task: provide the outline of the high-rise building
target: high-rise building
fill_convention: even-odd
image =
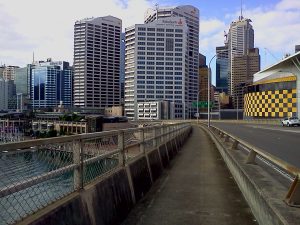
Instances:
[[[232,98],[233,100],[233,104],[235,107],[242,108],[243,106],[243,88],[244,86],[252,83],[253,79],[253,75],[259,71],[260,71],[260,59],[259,50],[258,48],[254,48],[252,49],[248,49],[248,50],[247,54],[240,56],[236,56],[233,58],[232,77],[231,84],[232,82],[233,90]],[[239,105],[238,103],[239,100]]]
[[[152,102],[162,100],[166,100],[172,102],[173,110],[170,114],[175,118],[184,118],[187,110],[186,101],[186,95],[188,75],[187,65],[188,49],[187,42],[188,28],[184,17],[172,17],[168,18],[160,19],[144,24],[139,24],[125,29],[126,37],[125,66],[125,115],[131,119],[138,119],[138,103],[145,102]]]
[[[183,5],[172,8],[162,8],[156,7],[156,9],[149,9],[146,13],[144,19],[145,23],[149,23],[159,19],[165,19],[169,17],[181,17],[185,18],[188,27],[187,48],[188,53],[186,58],[187,62],[187,69],[188,73],[185,79],[185,107],[186,113],[192,109],[192,114],[196,113],[196,108],[192,108],[191,107],[191,103],[197,101],[197,96],[199,84],[199,31],[199,11],[196,7],[189,5]]]
[[[0,110],[5,110],[14,109],[13,104],[11,104],[15,101],[13,101],[16,94],[16,90],[15,85],[13,80],[5,80],[2,78],[0,78]]]
[[[206,56],[200,53],[199,54],[199,68],[204,67],[208,66],[206,64]]]
[[[3,75],[3,79],[6,80],[14,80],[15,76],[15,72],[17,68],[20,68],[17,66],[6,66],[5,68],[4,66]]]
[[[120,51],[121,37],[122,21],[116,17],[110,16],[103,17],[83,19],[75,22],[74,29],[74,105],[78,107],[98,109],[102,109],[104,113],[105,107],[115,106],[120,104]]]
[[[252,25],[249,23],[253,22],[249,19],[245,18],[241,15],[238,20],[232,22],[229,29],[228,36],[229,60],[230,76],[228,80],[228,86],[229,90],[228,90],[230,95],[233,96],[234,91],[234,87],[233,80],[239,79],[237,78],[233,78],[234,74],[232,73],[233,67],[237,67],[237,66],[233,64],[238,61],[234,61],[234,57],[239,57],[247,54],[248,50],[249,49],[253,49],[254,47],[254,31]]]
[[[31,102],[32,108],[40,108],[55,107],[61,103],[66,106],[72,106],[73,101],[72,99],[73,75],[73,71],[72,67],[70,67],[68,62],[60,61],[55,62],[50,59],[49,58],[46,62],[42,61],[34,63],[34,68],[32,69],[31,96]]]
[[[230,72],[229,69],[228,64],[229,66],[229,55],[228,46],[226,45],[224,46],[216,47],[216,91],[220,92],[221,93],[223,92],[228,93],[228,80]]]
[[[295,45],[295,53],[299,52],[300,50],[300,45]]]
[[[6,84],[4,79],[0,77],[0,110],[7,110],[8,108],[8,98],[7,100],[8,91],[6,87]]]
[[[120,68],[120,92],[121,104],[124,105],[124,98],[125,76],[125,33],[122,33],[121,38],[121,51]]]

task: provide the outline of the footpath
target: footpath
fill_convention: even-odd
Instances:
[[[194,125],[192,134],[180,152],[170,164],[169,168],[165,171],[161,178],[156,182],[151,190],[129,215],[123,225],[241,225],[253,225],[257,223],[239,189],[224,162],[216,147],[207,134],[200,128]]]

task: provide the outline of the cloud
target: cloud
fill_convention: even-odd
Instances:
[[[10,0],[8,1],[0,0],[0,60],[8,64],[12,64],[21,63],[19,66],[23,66],[32,61],[32,52],[35,51],[36,60],[42,60],[50,57],[56,60],[64,60],[73,62],[73,28],[75,21],[88,17],[98,17],[110,15],[123,19],[122,23],[123,29],[136,23],[143,23],[144,13],[146,9],[154,5],[153,1],[143,0],[96,0],[74,1],[75,2],[56,0],[48,1],[42,0],[38,1],[34,0],[18,1],[20,0]]]
[[[243,11],[244,16],[251,19],[255,34],[255,46],[260,48],[260,52],[262,59],[262,68],[269,64],[275,63],[276,59],[272,55],[274,55],[278,58],[282,58],[285,53],[293,53],[295,44],[300,44],[300,37],[299,33],[300,27],[300,0],[283,0],[271,7],[269,6],[259,6],[255,8],[247,8]],[[212,56],[215,52],[215,47],[218,46],[223,45],[223,30],[228,31],[231,21],[236,20],[240,14],[240,10],[233,13],[225,15],[226,25],[225,22],[218,19],[206,20],[200,21],[200,52]],[[266,47],[271,54],[267,53],[268,60],[264,58],[263,51]]]

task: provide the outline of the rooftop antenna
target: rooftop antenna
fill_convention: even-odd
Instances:
[[[32,63],[34,63],[35,58],[34,57],[34,50],[33,53],[33,59]]]
[[[156,14],[156,20],[158,20],[158,14],[159,4],[157,3],[155,4]]]
[[[243,18],[243,1],[241,0],[241,11],[240,20],[244,19]]]

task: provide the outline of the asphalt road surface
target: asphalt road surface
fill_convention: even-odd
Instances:
[[[249,124],[227,123],[219,122],[215,122],[211,124],[246,141],[249,143],[266,151],[299,168],[300,168],[300,127],[283,127],[280,125],[271,125]]]

